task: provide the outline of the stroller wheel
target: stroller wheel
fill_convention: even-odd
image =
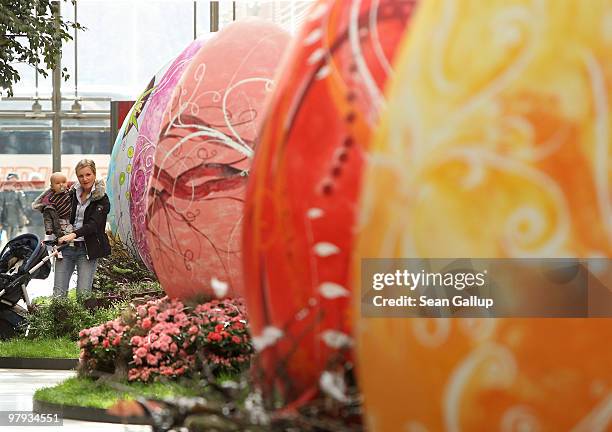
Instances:
[[[16,331],[15,327],[9,322],[3,319],[0,319],[0,340],[4,340],[9,339],[15,336],[17,332]]]
[[[26,322],[24,318],[12,310],[2,310],[0,313],[0,340],[4,340],[9,339],[17,335],[19,331],[20,326]]]

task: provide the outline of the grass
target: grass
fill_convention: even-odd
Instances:
[[[89,378],[74,377],[68,379],[53,387],[49,387],[37,390],[34,395],[34,399],[57,404],[106,409],[121,399],[133,399],[138,396],[153,398],[182,397],[197,396],[198,392],[194,389],[182,386],[175,382],[157,382],[145,384],[140,382],[129,383],[125,382],[120,383],[121,386],[129,388],[129,392],[123,393],[106,382],[99,382]]]
[[[0,341],[0,357],[37,358],[79,358],[79,349],[77,343],[66,338],[54,339],[36,339],[16,338],[5,341]]]

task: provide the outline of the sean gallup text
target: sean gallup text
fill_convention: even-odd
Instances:
[[[373,297],[372,301],[374,306],[379,307],[452,307],[482,307],[487,309],[493,307],[495,301],[491,298],[474,296],[474,295],[468,297],[460,296],[454,296],[451,298],[433,298],[423,295],[417,298],[405,295],[392,298],[387,298],[379,295]]]

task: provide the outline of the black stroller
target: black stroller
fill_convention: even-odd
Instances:
[[[9,338],[15,335],[19,328],[25,324],[25,317],[31,304],[27,289],[28,283],[33,279],[45,279],[49,276],[51,269],[50,258],[56,255],[59,248],[54,248],[52,253],[47,253],[47,247],[33,234],[22,234],[9,241],[2,250],[0,254],[0,340]],[[25,303],[27,310],[18,304],[22,299]]]

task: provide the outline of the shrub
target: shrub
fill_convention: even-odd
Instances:
[[[139,306],[133,306],[118,319],[80,332],[81,360],[79,370],[82,375],[94,375],[98,372],[117,373],[117,368],[127,371],[127,378],[131,381],[152,381],[160,377],[175,378],[200,371],[205,363],[216,374],[237,372],[248,366],[253,350],[248,332],[244,306],[241,300],[218,300],[188,308],[180,301],[163,297]]]
[[[37,301],[32,312],[28,314],[27,320],[29,325],[29,330],[28,337],[37,338],[35,337],[56,338],[67,337],[73,340],[78,340],[80,329],[91,327],[117,317],[125,306],[125,303],[117,302],[112,304],[105,308],[100,308],[92,311],[86,308],[79,299],[68,297],[51,297]]]

